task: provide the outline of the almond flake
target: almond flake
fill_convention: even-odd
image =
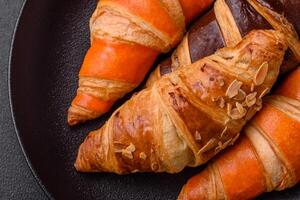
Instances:
[[[157,163],[156,164],[155,162],[151,164],[151,168],[153,171],[157,171],[159,167]]]
[[[239,138],[240,134],[239,132],[232,140],[233,141],[229,144],[232,145],[233,145],[235,141]]]
[[[251,84],[251,89],[250,87],[251,92],[253,92],[255,88],[255,86],[252,82]]]
[[[215,148],[215,153],[214,151],[215,155],[221,151],[222,149],[222,147],[218,146]]]
[[[195,137],[196,141],[201,141],[202,138],[200,133],[197,131],[195,133]]]
[[[220,136],[222,139],[223,137],[226,132],[228,128],[227,125],[223,130]]]
[[[239,90],[241,87],[243,83],[239,81],[238,81],[235,79],[229,86],[226,91],[226,96],[229,96],[227,97],[232,98],[238,94]]]
[[[218,146],[222,148],[223,145],[221,141],[219,141],[218,144]]]
[[[242,103],[243,108],[244,107],[248,106],[247,105],[245,101],[243,102]]]
[[[139,154],[139,158],[143,160],[146,160],[147,156],[144,152],[142,152]]]
[[[223,79],[219,79],[218,82],[219,80],[219,86],[222,87],[226,84],[225,83]]]
[[[260,94],[259,99],[261,99],[269,92],[269,88],[267,88]]]
[[[230,115],[232,108],[232,104],[228,103],[227,104],[227,114]]]
[[[246,113],[246,109],[243,108],[245,107],[241,106],[243,105],[238,102],[236,102],[236,106],[239,112],[243,115],[247,114]]]
[[[243,118],[245,116],[246,112],[242,113],[241,114],[237,108],[233,108],[231,111],[229,116],[234,120],[237,120]]]
[[[219,97],[213,97],[211,98],[212,102],[214,102],[218,101]]]
[[[221,97],[220,99],[219,106],[220,108],[224,108],[225,106],[225,102],[224,98]]]
[[[122,156],[128,158],[129,159],[133,159],[133,157],[132,152],[129,151],[125,149],[123,149],[122,152]]]
[[[250,93],[250,94],[246,96],[245,102],[248,107],[249,107],[253,106],[256,102],[256,98],[257,92],[252,92],[254,93]]]
[[[255,110],[259,111],[262,107],[262,101],[260,98],[258,102],[257,101],[255,108],[254,106]]]
[[[125,149],[130,152],[133,152],[137,149],[135,147],[131,142],[130,145]]]
[[[246,93],[241,89],[239,89],[237,96],[234,97],[235,100],[240,101],[244,100],[246,96]]]
[[[261,106],[262,104],[262,99],[261,98],[256,101],[256,105]]]
[[[230,118],[228,118],[225,120],[225,124],[228,124],[230,122]]]
[[[199,150],[197,154],[205,153],[206,152],[210,150],[216,146],[217,144],[217,140],[214,138],[211,139]]]
[[[232,138],[230,138],[230,139],[226,141],[223,145],[224,149],[225,148],[232,142]]]
[[[266,62],[262,63],[261,65],[254,76],[254,80],[253,80],[255,85],[261,85],[264,81],[267,75],[268,71],[268,63]]]
[[[236,67],[244,69],[248,69],[250,63],[238,62],[235,64]]]

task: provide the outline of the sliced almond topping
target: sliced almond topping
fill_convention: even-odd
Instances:
[[[268,63],[266,62],[262,63],[261,65],[254,76],[254,80],[253,80],[255,85],[261,85],[264,81],[267,75],[268,71]]]
[[[269,92],[269,88],[267,88],[260,94],[259,99],[261,99]]]
[[[130,145],[125,149],[130,152],[133,152],[137,149],[135,147],[131,142]]]
[[[221,141],[219,141],[218,144],[218,146],[222,148],[223,145]]]
[[[255,86],[252,82],[251,84],[251,89],[250,87],[251,92],[253,92],[255,88]]]
[[[223,137],[226,132],[228,128],[227,125],[223,130],[220,136],[220,138],[224,138]]]
[[[231,145],[233,145],[235,141],[239,138],[240,134],[239,132],[237,135],[236,133],[236,135],[232,140],[230,144]]]
[[[246,114],[246,109],[242,106],[243,105],[238,102],[236,102],[236,107],[241,114],[244,115]]]
[[[238,62],[235,64],[236,67],[244,69],[248,69],[250,63]]]
[[[217,140],[214,138],[211,139],[199,150],[197,154],[205,153],[206,152],[210,150],[216,146],[217,144]]]
[[[219,97],[213,97],[211,98],[212,102],[214,102],[218,101]]]
[[[244,117],[246,113],[247,112],[242,113],[241,114],[237,108],[233,108],[231,111],[229,116],[234,120],[240,119]]]
[[[257,98],[256,105],[260,105],[258,106],[262,105],[262,99],[260,99],[262,98],[258,99]]]
[[[133,159],[133,157],[132,152],[129,151],[125,149],[123,149],[122,152],[122,156],[128,158],[129,159]]]
[[[257,103],[256,101],[256,105],[255,108],[254,106],[255,110],[259,111],[262,107],[262,100],[260,99],[258,99]]]
[[[227,104],[227,114],[230,115],[232,108],[232,104],[228,103]]]
[[[225,106],[225,102],[224,98],[221,97],[220,99],[219,106],[220,108],[224,108]]]
[[[229,96],[227,97],[232,98],[238,94],[240,87],[241,89],[242,84],[243,83],[235,79],[229,86],[226,91],[226,96]]]
[[[222,149],[222,147],[218,146],[215,148],[215,155],[221,151]]]
[[[253,106],[256,102],[256,98],[257,92],[252,92],[254,93],[250,93],[250,94],[246,96],[245,102],[248,107],[249,107]]]
[[[223,145],[224,150],[232,141],[232,138],[230,138],[230,139],[226,141]]]
[[[230,122],[230,118],[228,118],[225,120],[225,124],[228,124]]]
[[[142,152],[139,154],[139,158],[143,160],[146,160],[147,156],[144,152]]]
[[[225,83],[223,79],[219,79],[218,82],[219,80],[219,86],[222,87],[226,84]]]
[[[237,96],[234,97],[235,100],[240,101],[244,100],[246,96],[246,93],[241,89],[239,89]]]
[[[195,133],[195,137],[196,141],[201,141],[202,138],[200,132],[196,131]]]
[[[243,102],[242,103],[243,108],[244,107],[248,106],[247,105],[245,101]]]
[[[154,163],[151,164],[151,168],[153,171],[157,171],[159,168],[158,164],[154,162]]]

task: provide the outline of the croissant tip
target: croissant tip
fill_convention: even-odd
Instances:
[[[74,126],[80,123],[79,122],[79,121],[69,117],[68,115],[68,125],[70,126]]]
[[[77,114],[76,116],[76,113],[70,111],[70,108],[68,112],[67,121],[69,126],[74,126],[82,122],[84,121],[82,120],[80,120],[78,116]]]
[[[74,164],[74,168],[75,168],[77,172],[88,172],[88,169],[87,171],[86,166],[84,162],[82,162],[81,155],[82,151],[81,153],[80,148]]]

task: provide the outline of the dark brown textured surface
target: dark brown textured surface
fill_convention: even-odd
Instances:
[[[195,23],[192,27],[189,32],[188,41],[191,59],[192,63],[200,59],[213,53],[218,49],[224,47],[224,42],[222,38],[222,34],[220,31],[218,23],[217,23],[213,9],[211,11],[202,18]]]
[[[299,21],[300,17],[300,11],[299,13],[300,7],[300,1],[298,0],[280,0],[274,1],[276,0],[259,0],[259,1],[262,5],[267,7],[279,13],[284,15],[288,20],[289,22],[293,23],[295,28],[298,33],[299,35],[300,33],[300,25]]]
[[[250,31],[254,29],[272,29],[272,26],[260,15],[257,12],[246,0],[226,0],[226,2],[231,11],[234,18],[236,22],[242,36],[244,36]]]
[[[121,176],[106,174],[77,174],[73,167],[76,151],[88,131],[98,127],[108,115],[94,122],[70,129],[66,123],[66,110],[76,87],[76,78],[79,66],[89,43],[87,22],[95,4],[94,1],[64,0],[66,1],[53,0],[45,1],[29,0],[22,16],[15,42],[12,60],[11,73],[12,98],[15,121],[27,156],[40,179],[50,193],[57,199],[175,199],[183,183],[194,174],[198,173],[200,169],[188,170],[177,175],[158,174],[145,174]],[[1,168],[0,199],[41,199],[42,195],[35,191],[35,183],[28,184],[31,178],[26,173],[23,165],[18,161],[20,154],[12,149],[18,145],[15,141],[11,142],[9,135],[13,135],[13,124],[7,125],[11,119],[7,97],[8,93],[6,78],[8,65],[8,53],[4,59],[0,59],[2,73],[0,73],[1,82],[0,86],[1,94],[0,115],[1,133],[0,148],[1,146],[0,160]],[[267,194],[259,199],[282,200],[292,200],[300,198],[299,186],[280,193]],[[0,15],[15,17],[17,15],[2,13],[2,9],[11,9],[12,5],[16,4],[16,0],[6,1],[8,6],[0,7]],[[0,53],[7,47],[7,43],[1,42]],[[0,41],[9,41],[9,36],[1,36]],[[1,26],[0,32],[9,30],[8,26]],[[0,22],[2,23],[5,18],[0,18]]]

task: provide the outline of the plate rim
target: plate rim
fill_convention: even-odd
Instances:
[[[40,178],[37,173],[32,164],[26,151],[19,133],[16,122],[14,109],[12,97],[12,86],[11,74],[12,64],[16,47],[16,37],[19,30],[19,28],[21,24],[21,19],[23,16],[25,8],[29,4],[30,0],[23,0],[23,2],[19,11],[18,12],[17,18],[15,23],[9,48],[10,48],[9,53],[8,67],[7,78],[9,105],[10,113],[13,124],[13,128],[16,136],[17,136],[18,143],[21,149],[23,157],[25,158],[27,166],[29,167],[30,171],[38,185],[41,189],[47,199],[54,199],[54,197],[50,194]]]
[[[13,126],[15,134],[17,137],[18,142],[20,147],[21,147],[22,154],[26,161],[28,167],[29,167],[30,171],[38,185],[41,189],[42,191],[48,199],[54,199],[43,184],[41,180],[35,170],[29,158],[25,149],[21,138],[16,124],[14,108],[13,107],[12,98],[11,83],[12,85],[11,78],[11,74],[12,62],[15,49],[16,40],[16,36],[19,29],[20,23],[20,21],[23,15],[24,11],[25,8],[29,1],[28,0],[24,0],[19,11],[15,25],[10,43],[9,59],[8,68],[7,78],[8,92],[9,104],[10,114],[12,118]]]

